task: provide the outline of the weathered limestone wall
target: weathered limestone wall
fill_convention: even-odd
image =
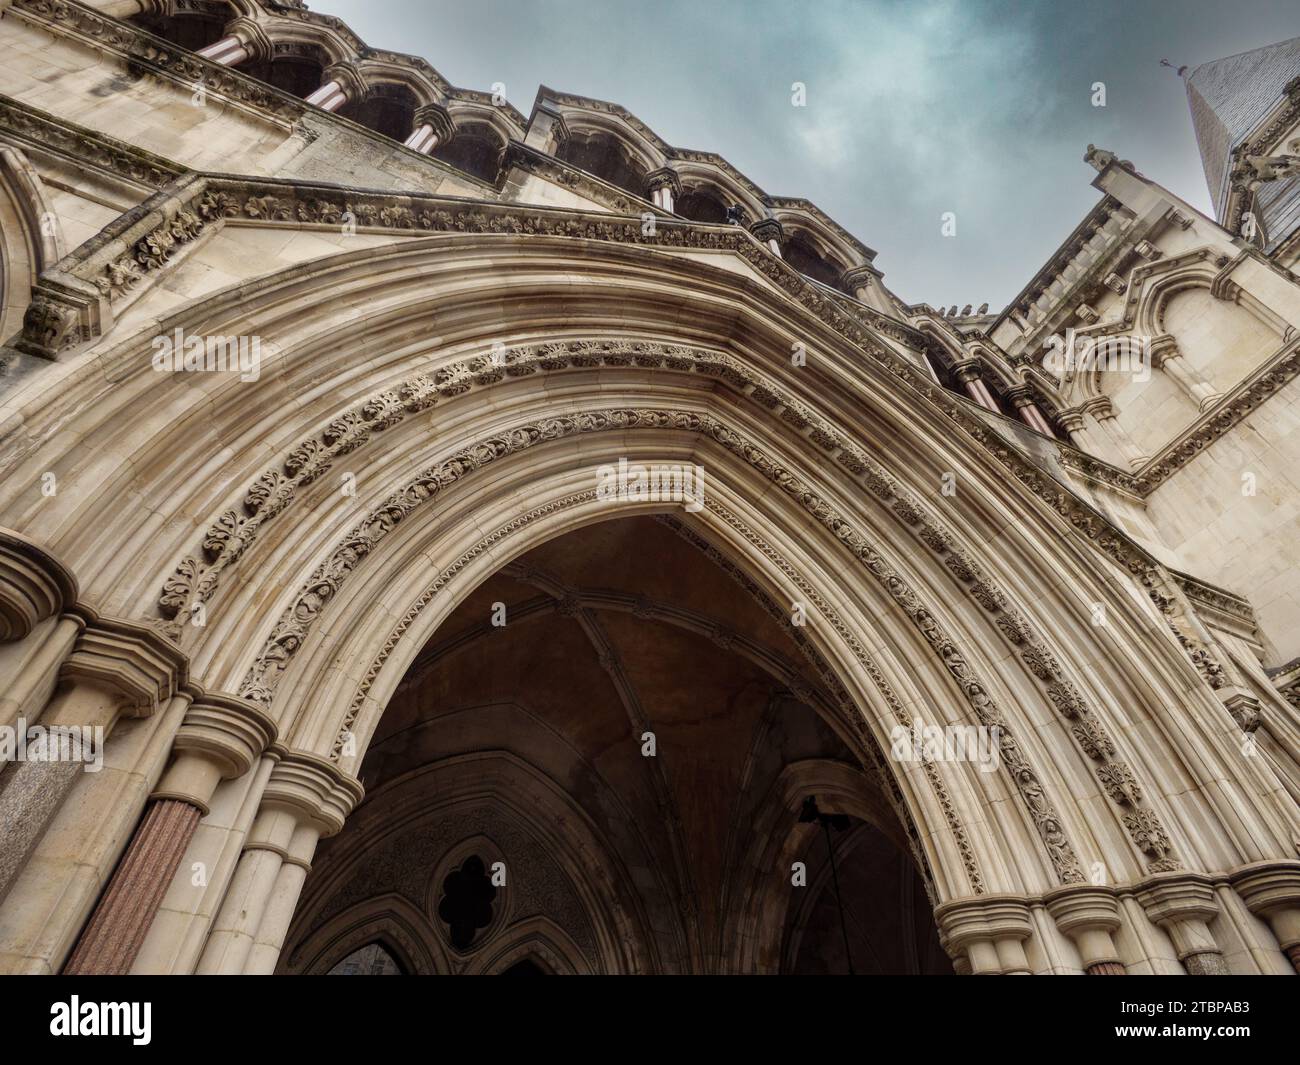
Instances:
[[[1186,570],[1250,598],[1273,653],[1268,664],[1278,665],[1300,655],[1300,454],[1300,379],[1294,380],[1200,454],[1149,496],[1150,517],[1182,560]]]

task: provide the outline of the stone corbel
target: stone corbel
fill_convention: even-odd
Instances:
[[[1019,897],[1008,895],[991,895],[945,903],[936,909],[935,916],[949,950],[964,953],[969,960],[971,974],[976,975],[1028,975],[1031,971],[1023,944],[1031,936],[1033,929],[1027,904]]]
[[[76,602],[78,594],[77,582],[71,571],[53,556],[27,538],[12,530],[0,526],[0,642],[19,640],[28,636],[39,623],[69,608]]]
[[[1201,874],[1186,872],[1156,874],[1145,881],[1135,895],[1151,920],[1167,932],[1174,944],[1177,955],[1189,975],[1226,975],[1228,971],[1220,948],[1207,925],[1220,914],[1210,878]]]
[[[1059,930],[1073,940],[1081,956],[1085,972],[1091,975],[1124,975],[1126,971],[1114,944],[1113,934],[1120,926],[1117,895],[1112,888],[1071,885],[1051,892],[1044,896],[1044,901]]]
[[[1298,973],[1300,973],[1300,861],[1280,860],[1247,865],[1232,872],[1228,877],[1233,887],[1251,912],[1269,924],[1282,950]]]

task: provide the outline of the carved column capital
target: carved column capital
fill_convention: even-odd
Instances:
[[[982,369],[980,361],[976,358],[969,358],[953,363],[952,370],[959,383],[966,384],[982,377]]]
[[[439,144],[443,143],[453,137],[455,133],[455,123],[449,111],[442,104],[430,102],[420,106],[414,112],[413,121],[416,128],[425,125],[430,126]]]
[[[1229,874],[1230,883],[1251,912],[1269,923],[1284,954],[1288,957],[1296,971],[1300,974],[1300,860],[1285,859],[1255,863],[1238,868]]]
[[[127,701],[120,711],[128,716],[147,717],[178,692],[188,677],[188,659],[182,652],[153,629],[118,620],[100,619],[89,624],[60,668],[60,677],[64,680],[85,683]]]
[[[1213,884],[1209,877],[1193,872],[1159,873],[1142,882],[1135,895],[1151,920],[1169,933],[1179,958],[1190,975],[1217,975],[1227,973],[1221,950],[1208,928],[1208,922],[1218,916],[1219,908],[1214,896]]]
[[[647,174],[645,178],[645,188],[649,194],[664,188],[670,189],[675,197],[680,196],[682,188],[680,177],[675,170],[670,167],[662,167]]]
[[[1079,405],[1078,409],[1090,414],[1099,421],[1115,417],[1115,412],[1111,399],[1106,396],[1096,396],[1084,401]]]
[[[846,270],[841,277],[841,284],[850,291],[868,288],[874,284],[880,276],[880,272],[870,265],[862,265]]]
[[[780,221],[775,218],[764,218],[756,221],[750,226],[751,233],[758,239],[765,242],[775,240],[780,244],[784,239],[784,230]]]
[[[1033,929],[1028,905],[1021,897],[1009,895],[990,895],[952,901],[936,908],[935,918],[950,950],[966,952],[974,974],[1003,974],[1026,973],[1030,971],[1022,942],[1029,938]]]
[[[24,536],[10,529],[0,527],[0,642],[22,639],[31,633],[37,624],[70,607],[76,602],[78,591],[77,583],[71,571],[49,553]]]
[[[194,805],[206,815],[211,797],[219,780],[237,777],[248,771],[260,755],[276,738],[277,728],[273,720],[259,707],[243,699],[223,693],[207,693],[196,690],[173,744],[174,758],[151,797],[155,799],[173,799]]]
[[[346,817],[363,796],[364,790],[358,780],[340,770],[331,762],[310,753],[282,750],[281,758],[272,772],[263,795],[263,805],[284,808],[298,820],[313,823],[323,836],[335,834],[341,829]]]
[[[252,61],[261,62],[269,61],[273,56],[273,44],[264,27],[250,17],[239,17],[226,25],[225,34],[238,38]]]
[[[1057,418],[1063,428],[1068,432],[1072,433],[1086,431],[1085,418],[1085,411],[1080,407],[1062,409],[1057,412]]]
[[[1124,970],[1111,936],[1121,925],[1116,892],[1110,888],[1092,885],[1072,885],[1049,892],[1044,897],[1044,903],[1060,931],[1075,941],[1087,973],[1099,975],[1122,974]]]
[[[369,91],[369,87],[363,75],[354,62],[344,60],[330,65],[322,72],[322,84],[336,81],[350,102],[356,102],[365,98]]]

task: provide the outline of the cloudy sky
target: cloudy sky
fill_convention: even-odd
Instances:
[[[539,85],[621,103],[677,147],[717,151],[771,194],[808,197],[876,251],[888,284],[908,302],[1005,305],[1054,251],[1098,197],[1082,155],[1088,142],[1109,148],[1208,214],[1209,200],[1192,130],[1182,81],[1159,60],[1192,66],[1300,34],[1300,3],[1291,0],[722,0],[314,0],[312,9],[340,16],[371,45],[423,56],[455,85],[483,90],[503,82],[509,101],[527,115]],[[957,215],[956,236],[941,236],[941,216],[950,210]],[[793,82],[807,85],[807,107],[791,106]],[[1094,82],[1105,83],[1106,106],[1092,106]]]

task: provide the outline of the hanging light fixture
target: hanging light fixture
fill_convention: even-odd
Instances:
[[[849,819],[847,815],[829,815],[820,811],[814,796],[809,796],[805,800],[799,816],[799,823],[820,823],[824,831],[829,863],[831,869],[833,890],[838,911],[849,975],[855,975],[842,896],[839,887],[837,869],[831,835],[832,826],[840,833],[849,827]]]

